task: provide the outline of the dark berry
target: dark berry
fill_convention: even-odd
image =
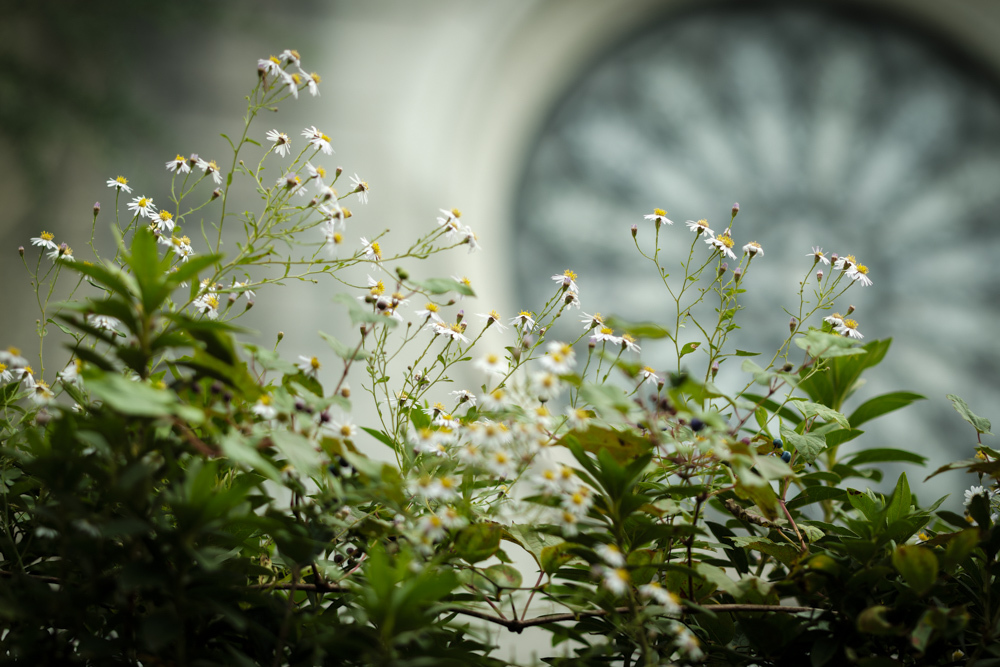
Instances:
[[[697,432],[703,429],[705,425],[703,421],[697,418],[693,418],[690,422],[690,427],[692,431]]]
[[[773,445],[774,449],[782,449],[783,447],[783,442],[779,439],[774,439],[773,441]]]
[[[791,457],[791,452],[787,451],[783,451],[785,452],[782,452],[781,459],[786,463],[790,463]]]

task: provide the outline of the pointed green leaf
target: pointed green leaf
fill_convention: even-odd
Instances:
[[[497,552],[504,529],[498,524],[492,523],[478,523],[466,527],[461,530],[455,540],[455,549],[457,554],[469,563],[473,564],[488,559]]]
[[[798,434],[791,430],[784,427],[780,429],[781,436],[786,445],[790,445],[800,456],[807,463],[813,463],[815,460],[827,447],[825,436],[817,435],[812,433],[802,434]]]
[[[903,545],[896,548],[892,557],[893,565],[907,583],[917,594],[922,596],[929,591],[935,582],[938,568],[937,559],[932,550],[922,546],[914,545]]]
[[[926,400],[924,396],[912,392],[900,391],[881,395],[867,401],[860,406],[849,416],[850,427],[855,428],[868,421],[882,415],[905,407],[918,400]]]
[[[973,426],[979,434],[992,435],[991,430],[991,422],[987,419],[980,417],[971,411],[967,403],[961,398],[953,394],[948,394],[946,397],[952,402],[955,409],[962,417],[962,418]]]
[[[670,335],[668,330],[655,322],[647,321],[634,322],[615,316],[611,316],[605,319],[606,324],[617,331],[621,331],[627,333],[636,338],[640,338],[649,340],[665,338]]]
[[[427,293],[436,295],[454,292],[466,296],[476,297],[474,290],[468,285],[460,281],[448,278],[432,278],[422,281],[410,279],[409,282]]]

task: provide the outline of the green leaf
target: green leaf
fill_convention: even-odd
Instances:
[[[746,359],[741,366],[742,371],[752,374],[756,383],[763,386],[769,386],[772,378],[775,377],[776,373],[767,371],[751,360]]]
[[[582,386],[578,392],[581,399],[595,408],[599,414],[605,417],[614,416],[615,413],[626,414],[632,410],[635,405],[621,388],[610,385],[588,383]]]
[[[471,564],[485,560],[494,555],[499,548],[500,541],[504,531],[500,525],[493,523],[478,523],[466,527],[461,530],[455,540],[455,550],[458,555]]]
[[[861,376],[866,369],[873,367],[882,361],[891,345],[892,339],[872,341],[860,348],[867,353],[861,355],[826,359],[822,363],[820,372],[811,375],[800,382],[799,387],[815,402],[822,404],[839,411],[843,403],[862,383]],[[803,377],[812,370],[804,367],[799,373]]]
[[[596,454],[603,450],[608,451],[617,462],[624,463],[633,460],[651,449],[651,444],[647,439],[625,430],[620,431],[592,424],[583,432],[574,431],[572,435],[584,450]],[[563,445],[563,437],[554,444]]]
[[[812,328],[810,331],[794,339],[794,343],[812,357],[821,359],[845,356],[851,356],[866,353],[863,349],[854,346],[856,342],[851,338],[823,332]]]
[[[359,348],[350,348],[331,335],[320,331],[319,334],[329,345],[340,358],[347,360],[363,360],[367,358],[368,354]]]
[[[670,335],[668,330],[655,322],[649,321],[634,322],[615,316],[610,316],[604,321],[608,326],[616,330],[625,332],[636,338],[641,338],[649,340],[665,338]]]
[[[678,358],[681,358],[697,350],[701,343],[699,342],[689,342],[684,345],[681,349]]]
[[[274,482],[280,484],[282,480],[281,474],[274,465],[261,454],[256,446],[252,445],[245,437],[235,432],[229,432],[219,439],[220,448],[225,456],[235,463],[241,464],[263,475]]]
[[[87,389],[109,407],[122,414],[143,417],[160,417],[174,414],[178,411],[176,397],[172,392],[154,387],[140,381],[132,381],[119,375],[105,372],[85,371],[84,375]]]
[[[347,307],[352,324],[356,325],[363,324],[382,324],[390,328],[392,328],[398,325],[398,321],[390,317],[378,314],[369,309],[364,307],[356,299],[345,293],[338,293],[333,298],[334,302],[339,303]]]
[[[794,401],[793,403],[803,414],[806,418],[813,417],[818,417],[828,423],[836,423],[845,429],[850,428],[851,424],[848,423],[848,419],[838,411],[818,403],[803,401]]]
[[[868,463],[901,462],[914,463],[920,465],[924,465],[927,461],[926,457],[907,450],[903,450],[888,448],[877,448],[875,449],[863,450],[846,457],[844,462],[851,466],[856,466]]]
[[[973,426],[979,434],[992,435],[991,430],[991,422],[987,419],[980,417],[971,411],[967,403],[961,398],[953,394],[948,394],[946,397],[952,402],[955,409],[962,417],[962,418]]]
[[[932,550],[918,545],[903,545],[896,548],[892,556],[893,565],[913,591],[921,596],[928,592],[935,583],[938,567],[937,559]]]
[[[438,295],[453,292],[466,296],[477,296],[471,287],[463,282],[448,278],[431,278],[423,281],[411,280],[409,282],[418,287],[426,293]]]
[[[176,286],[183,282],[196,282],[200,271],[220,261],[223,256],[218,254],[210,254],[208,255],[197,255],[182,263],[174,270],[172,270],[166,274],[166,282],[172,286]]]
[[[361,427],[361,429],[382,443],[394,450],[396,449],[395,442],[386,433],[367,427]]]
[[[521,572],[511,565],[505,564],[496,564],[482,570],[481,574],[487,578],[499,588],[517,588],[521,586],[522,582]]]
[[[786,503],[787,509],[794,509],[798,508],[821,501],[843,499],[846,495],[846,491],[835,487],[823,486],[812,486],[807,487],[794,498]]]
[[[140,294],[138,285],[133,277],[117,267],[94,264],[87,264],[83,262],[70,262],[62,265],[90,278],[101,286],[124,297],[129,301]]]
[[[780,431],[783,440],[787,446],[789,445],[797,451],[802,459],[807,463],[813,463],[818,456],[827,448],[825,437],[810,433],[800,435],[787,428],[783,427]]]
[[[563,541],[562,543],[542,548],[539,559],[542,571],[549,575],[553,574],[574,557],[568,550],[571,545]]]
[[[926,400],[924,396],[911,392],[899,391],[881,395],[867,401],[857,408],[849,417],[849,421],[852,428],[856,428],[860,425],[870,420],[893,411],[903,408],[918,400]]]
[[[909,514],[912,503],[912,494],[909,487],[907,478],[905,473],[901,473],[886,512],[887,523],[891,524]]]
[[[788,544],[777,544],[766,538],[754,536],[736,536],[731,538],[734,545],[768,554],[786,566],[791,566],[801,554],[800,549]]]
[[[747,357],[758,356],[762,353],[756,352],[751,352],[737,349],[735,355],[740,357]]]

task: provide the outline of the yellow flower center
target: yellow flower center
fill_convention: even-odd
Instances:
[[[564,273],[563,275],[573,281],[577,280],[577,275],[574,271],[567,269]]]
[[[657,209],[654,209],[654,215],[661,217],[665,217],[668,213],[664,210],[659,208],[655,208]]]
[[[295,84],[299,84],[301,81],[301,76],[297,73],[293,73],[292,75],[292,79]]]
[[[320,133],[320,137],[323,141],[330,142],[331,138],[327,135],[322,133]]]
[[[209,161],[207,166],[206,173],[210,173],[213,172],[218,171],[218,167],[216,161],[214,160],[210,160],[212,161]]]
[[[460,281],[463,284],[467,286],[471,287],[471,281],[466,277],[462,277]]]
[[[445,489],[450,489],[454,488],[455,484],[451,478],[447,477],[440,478],[441,487]]]
[[[322,166],[318,166],[315,170],[318,176],[322,178],[326,178],[326,170]]]
[[[348,437],[352,435],[352,430],[350,426],[346,424],[341,426],[340,430],[340,434],[344,437]]]
[[[321,82],[321,80],[322,80],[320,75],[316,73],[312,73],[309,75],[313,82],[317,83],[317,84]]]
[[[213,295],[214,296],[209,296],[206,300],[206,304],[210,306],[210,308],[214,310],[217,309],[219,302],[217,297]]]
[[[137,204],[139,208],[145,208],[152,202],[143,196],[142,198],[140,198]]]
[[[636,339],[630,335],[626,333],[624,334],[623,335],[623,340],[624,340],[630,343],[635,343]]]
[[[849,319],[842,319],[842,325],[847,328],[854,330],[856,330],[858,326],[857,320]]]
[[[162,209],[159,213],[159,216],[162,221],[169,221],[174,217],[170,212]]]
[[[382,258],[382,254],[380,246],[377,241],[371,244],[371,249],[375,256],[380,259]]]
[[[428,312],[435,313],[439,312],[439,308],[436,304],[432,303],[427,303],[425,308]]]
[[[3,373],[7,368],[6,364],[0,362],[0,373]]]
[[[519,312],[518,317],[521,318],[529,318],[533,319],[534,317],[534,313],[529,311],[523,311],[523,310]]]
[[[20,349],[12,346],[7,348],[8,353],[9,353],[14,356],[20,356],[21,352]]]
[[[487,355],[486,360],[488,364],[495,364],[499,362],[499,358],[498,355],[492,353]]]
[[[34,371],[30,365],[26,365],[23,369],[24,373],[30,375],[34,375]]]
[[[600,332],[601,334],[608,335],[613,335],[614,332],[612,328],[608,327],[604,326],[606,327],[601,327]]]
[[[487,318],[493,321],[499,321],[500,317],[496,310],[491,310]]]
[[[265,406],[271,405],[272,401],[270,395],[262,395],[259,399],[259,403],[260,403]]]
[[[863,275],[867,275],[869,271],[868,267],[866,265],[858,264],[855,267],[855,268],[857,272]]]
[[[452,215],[456,218],[460,218],[461,216],[461,211],[456,208],[452,208],[451,211]]]
[[[271,55],[269,59],[272,62],[277,65],[281,65],[281,60],[275,56]]]
[[[337,232],[335,232],[333,236],[333,240],[335,244],[339,244],[342,242],[343,238],[341,233]]]
[[[734,241],[728,234],[724,234],[716,238],[720,243],[730,249],[734,247]]]
[[[175,158],[175,162],[181,163],[185,162],[185,158],[179,154],[177,154]]]
[[[375,285],[371,287],[371,294],[382,295],[385,291],[385,287],[383,281],[379,280]]]
[[[696,224],[700,227],[705,228],[709,227],[707,219],[699,219]]]
[[[117,184],[124,185],[122,186],[127,185],[128,181],[124,176],[119,175],[115,180]]]
[[[46,231],[42,231],[40,238],[41,238],[46,241],[52,241],[54,238],[54,234],[50,233]]]
[[[311,357],[310,362],[309,360],[310,367],[314,370],[318,370],[321,366],[320,362],[319,361],[316,357]]]

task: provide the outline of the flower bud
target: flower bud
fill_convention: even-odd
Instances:
[[[816,274],[816,277],[818,282],[822,281],[824,274],[823,270],[818,270]]]
[[[786,362],[782,367],[782,371],[787,373],[791,372],[794,368],[794,365],[790,362]]]
[[[284,333],[281,331],[280,330],[277,334],[277,342],[281,342],[284,337]]]
[[[798,321],[795,317],[791,317],[789,323],[789,329],[792,334],[796,331],[798,325]]]
[[[743,269],[739,267],[734,270],[734,278],[737,283],[740,281],[743,275]]]
[[[409,278],[409,274],[404,268],[400,267],[396,267],[395,271],[400,280],[405,280]]]
[[[738,202],[733,204],[732,209],[732,217],[735,218],[738,213],[740,209],[739,203]]]
[[[18,249],[19,254],[22,258],[24,255],[24,253],[25,251],[23,246],[19,246]]]
[[[351,394],[351,389],[348,383],[345,381],[340,390],[340,395],[344,398],[349,398]]]
[[[711,376],[713,380],[714,380],[720,368],[718,361],[714,361],[711,366]]]
[[[252,300],[247,300],[245,307],[245,311],[249,310],[254,306],[255,302]]]
[[[101,209],[101,205],[100,202],[95,202],[93,208],[93,215],[95,219],[99,214]]]
[[[832,253],[829,259],[830,259],[831,264],[835,263],[839,259],[839,255],[836,253]]]
[[[340,177],[339,176],[343,173],[343,168],[339,166],[338,166],[335,171],[335,179]]]
[[[230,293],[228,296],[228,301],[231,306],[235,302],[237,298],[237,294],[235,293]]]
[[[721,276],[727,272],[728,268],[728,263],[723,262],[718,268],[718,275]]]
[[[217,199],[222,196],[223,192],[221,188],[215,188],[217,189],[213,190],[211,199],[213,200]]]
[[[636,238],[638,229],[637,225],[633,224],[631,227],[631,234],[633,238]]]
[[[456,316],[456,323],[461,323],[464,317],[464,308],[463,310],[459,310]]]
[[[847,315],[851,315],[855,310],[855,306],[851,305],[850,304],[846,312]]]
[[[588,347],[591,351],[592,350],[597,347],[596,346],[596,342],[592,337],[588,343]]]
[[[195,167],[200,159],[197,153],[192,153],[188,159],[189,166]]]

